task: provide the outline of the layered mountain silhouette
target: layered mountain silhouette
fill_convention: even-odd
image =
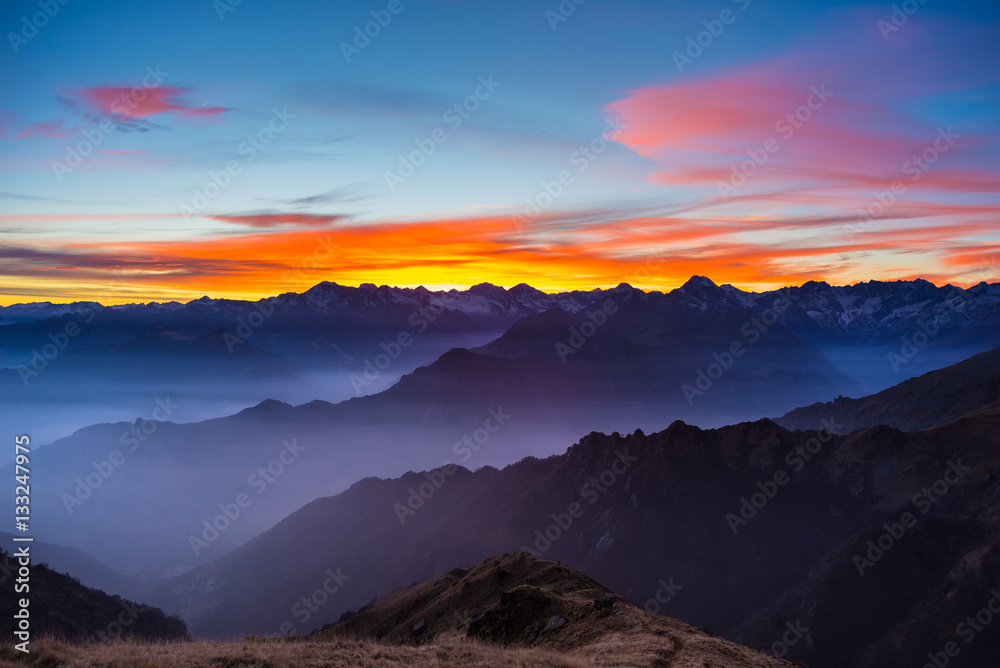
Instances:
[[[471,466],[504,466],[527,456],[549,456],[590,431],[660,431],[677,419],[710,427],[777,414],[806,403],[862,394],[857,381],[837,367],[819,347],[780,323],[789,310],[817,300],[828,287],[812,286],[755,296],[697,277],[671,293],[646,293],[624,285],[611,290],[545,295],[524,286],[507,291],[483,284],[460,294],[323,284],[301,295],[289,295],[256,304],[203,299],[191,303],[108,308],[97,311],[90,330],[80,333],[28,391],[45,396],[45,386],[76,387],[66,369],[115,369],[107,379],[123,405],[143,404],[137,420],[88,427],[37,452],[49,473],[37,512],[51,532],[41,538],[82,548],[119,569],[159,572],[198,563],[239,545],[315,497],[337,493],[361,478],[435,467],[448,460]],[[284,388],[282,359],[310,360],[289,352],[308,334],[336,331],[375,346],[366,366],[339,378],[339,383],[365,391],[412,362],[401,332],[431,348],[471,332],[480,335],[511,323],[506,332],[474,350],[455,348],[379,393],[338,403],[316,401],[293,407],[272,400],[229,417],[185,424],[174,424],[206,401],[236,401],[245,388]],[[867,284],[837,290],[838,318],[813,316],[824,341],[857,341],[856,321],[868,321],[876,348],[924,314],[940,311],[957,289],[905,284]],[[212,542],[202,536],[224,507],[245,492],[256,502]],[[256,474],[294,441],[306,455],[307,466],[280,465],[281,477],[273,483]],[[67,313],[55,319],[0,326],[0,335],[23,341],[80,314]],[[486,443],[465,444],[488,420],[492,410],[511,416]],[[991,313],[993,290],[988,285],[964,298],[963,311]],[[98,520],[108,508],[134,508],[120,532]],[[251,321],[261,325],[234,344],[235,333],[218,329],[220,322]],[[140,550],[119,550],[126,537],[139,537]],[[193,550],[191,537],[211,542],[208,550]],[[102,475],[115,452],[123,464]],[[910,361],[930,360],[928,344]],[[177,386],[180,377],[191,377],[194,390]],[[934,345],[949,341],[941,324]],[[136,332],[169,325],[152,336]],[[920,296],[919,310],[902,306]],[[308,397],[310,385],[295,389]],[[143,363],[144,350],[156,363]]]
[[[949,285],[938,288],[925,281],[871,282],[842,287],[814,282],[770,292],[750,293],[697,276],[670,292],[642,292],[624,284],[612,289],[546,294],[522,284],[508,290],[485,283],[466,290],[436,291],[368,285],[352,288],[324,282],[301,294],[289,293],[253,302],[204,298],[181,304],[176,302],[106,306],[90,302],[67,304],[23,304],[0,308],[0,394],[11,410],[0,416],[0,428],[13,432],[33,423],[38,443],[51,442],[87,425],[150,416],[151,403],[168,395],[182,407],[174,419],[186,422],[225,416],[270,398],[297,405],[316,399],[334,402],[380,392],[420,366],[429,365],[451,348],[462,347],[503,357],[539,356],[554,359],[571,347],[570,360],[596,353],[590,368],[600,371],[611,362],[625,365],[608,386],[636,386],[658,380],[667,401],[654,400],[670,415],[659,423],[628,425],[660,430],[675,418],[710,427],[785,412],[803,404],[845,396],[863,396],[1000,345],[1000,287],[984,283],[965,290]],[[623,308],[592,333],[588,331],[609,299]],[[735,365],[719,371],[733,345],[746,346]],[[557,309],[570,316],[535,317]],[[74,389],[84,385],[95,390],[82,395]],[[779,353],[784,347],[795,357],[786,360]]]
[[[179,421],[225,416],[269,398],[296,404],[318,399],[334,402],[382,391],[416,368],[430,364],[451,348],[463,347],[502,357],[586,358],[597,371],[619,360],[633,386],[660,374],[669,410],[678,409],[656,429],[676,418],[710,427],[784,412],[806,403],[871,393],[1000,345],[1000,287],[984,283],[965,290],[952,286],[936,287],[926,281],[872,282],[840,287],[817,282],[763,293],[746,292],[697,276],[670,292],[642,292],[624,284],[612,289],[546,294],[522,284],[508,290],[488,284],[448,292],[369,285],[352,288],[324,282],[301,294],[289,293],[253,302],[203,298],[182,305],[178,302],[105,306],[90,302],[67,304],[23,304],[0,308],[0,393],[13,411],[0,416],[0,428],[17,431],[19,419],[35,424],[38,442],[49,442],[92,423],[117,421],[131,415],[149,416],[151,402],[168,395],[182,405]],[[726,352],[735,344],[746,351],[729,367]],[[602,310],[609,299],[619,310],[605,320]],[[82,396],[73,389],[85,384],[98,392]],[[793,356],[787,360],[778,353],[784,348]]]
[[[503,469],[445,468],[390,480],[367,478],[340,495],[312,502],[231,554],[176,579],[160,592],[155,604],[183,613],[198,634],[278,633],[300,599],[336,573],[342,581],[336,595],[294,632],[329,622],[394,588],[438,576],[487,555],[524,549],[583,571],[639,605],[757,648],[770,648],[791,626],[809,628],[808,639],[789,647],[787,657],[817,666],[917,664],[955,638],[956,627],[987,604],[992,583],[1000,578],[996,519],[1000,510],[997,411],[991,405],[915,434],[880,425],[846,434],[834,417],[808,431],[790,431],[766,419],[707,431],[679,422],[656,434],[590,434],[563,454],[543,459],[529,458]],[[994,636],[981,635],[951,665],[977,665],[1000,650]],[[296,554],[297,568],[263,580],[254,577],[285,554]],[[953,395],[958,405],[966,395],[959,382]]]
[[[696,625],[725,638],[817,666],[872,666],[905,661],[919,666],[957,637],[962,651],[948,665],[973,666],[1000,649],[988,634],[961,625],[989,604],[1000,573],[997,555],[997,429],[1000,401],[1000,286],[981,284],[967,290],[920,281],[833,286],[816,282],[757,295],[697,277],[667,293],[618,288],[548,295],[525,285],[506,290],[485,283],[463,292],[329,284],[257,302],[214,300],[145,305],[16,305],[0,312],[0,386],[13,432],[44,414],[89,415],[98,401],[108,419],[50,443],[33,438],[33,524],[55,564],[93,584],[182,614],[199,636],[311,632],[409,583],[431,581],[413,601],[399,591],[339,626],[413,644],[443,634],[434,601],[456,577],[489,555],[511,554],[531,565],[525,551],[590,575],[624,598],[609,610],[641,609]],[[522,584],[492,588],[479,610],[447,632],[498,642],[556,639],[563,625],[537,632],[546,610],[561,610],[585,622],[581,644],[600,637],[574,596],[528,590],[503,598]],[[678,634],[642,613],[639,627]],[[307,597],[327,591],[322,606]],[[275,569],[293,554],[295,567]]]
[[[434,467],[448,461],[475,466],[504,466],[527,456],[550,456],[590,431],[660,430],[679,418],[710,424],[746,419],[857,389],[857,385],[811,345],[777,325],[754,325],[748,311],[718,287],[700,286],[723,295],[723,304],[708,310],[689,286],[668,295],[643,293],[626,286],[604,292],[578,315],[551,309],[516,323],[509,332],[477,352],[457,347],[401,378],[395,385],[377,394],[334,404],[318,400],[295,407],[271,400],[229,417],[187,424],[174,424],[171,411],[184,411],[186,401],[163,386],[147,400],[152,419],[88,427],[37,451],[35,456],[48,472],[36,512],[49,540],[77,546],[120,569],[161,570],[198,563],[242,543],[315,497],[337,493],[363,477]],[[230,519],[217,537],[208,525],[241,494],[252,494],[255,506]],[[260,472],[293,443],[307,464],[275,464],[281,476]],[[99,520],[109,508],[134,508],[119,530]],[[387,361],[403,349],[399,343],[381,356]],[[211,349],[218,352],[223,345],[216,334]],[[119,549],[126,539],[133,549]],[[742,353],[732,345],[744,341]],[[488,422],[500,429],[484,431]],[[492,413],[507,416],[498,423]]]
[[[52,342],[48,335],[76,321],[81,331],[68,342],[69,348],[117,345],[137,337],[170,330],[194,337],[224,329],[303,367],[363,368],[363,359],[381,352],[379,344],[406,330],[417,335],[416,348],[431,340],[441,341],[467,332],[503,332],[519,319],[556,308],[579,315],[629,287],[624,284],[614,289],[546,294],[523,284],[507,290],[485,283],[463,291],[437,291],[369,285],[352,288],[324,282],[303,293],[289,293],[255,302],[202,298],[188,303],[136,304],[106,307],[94,303],[14,305],[0,308],[0,364],[13,368],[30,362],[31,351]],[[939,348],[943,341],[959,343],[951,348],[983,348],[984,342],[994,341],[1000,301],[1000,286],[983,283],[965,290],[949,285],[937,287],[926,281],[868,282],[843,287],[812,281],[801,286],[760,293],[745,292],[728,285],[716,286],[709,278],[694,276],[681,288],[665,293],[635,291],[656,306],[686,307],[710,317],[722,310],[745,309],[758,316],[770,311],[785,329],[819,347],[825,354],[844,346],[860,350],[873,344],[901,344],[901,338],[937,321],[943,328],[930,348]],[[951,363],[969,355],[951,351]],[[913,368],[931,369],[918,360]],[[452,346],[437,349],[435,356]]]

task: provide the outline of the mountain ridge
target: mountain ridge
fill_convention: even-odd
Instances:
[[[839,397],[834,401],[815,404],[798,408],[775,420],[790,430],[812,424],[835,415],[848,431],[882,424],[908,431],[918,431],[952,420],[960,419],[973,412],[983,409],[1000,399],[1000,347],[974,356],[957,364],[912,378],[881,392],[856,399]]]

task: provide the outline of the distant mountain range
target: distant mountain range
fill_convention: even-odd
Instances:
[[[745,292],[729,285],[718,287],[709,278],[694,276],[680,288],[666,293],[638,291],[624,284],[615,288],[547,294],[523,284],[507,290],[484,282],[465,291],[430,291],[423,288],[397,288],[367,284],[354,288],[323,282],[301,294],[289,293],[253,302],[203,298],[182,305],[178,302],[103,306],[90,302],[56,305],[47,303],[0,306],[0,363],[12,369],[31,362],[31,351],[50,343],[49,334],[70,322],[79,322],[81,331],[68,342],[68,349],[120,345],[135,337],[173,330],[193,339],[222,329],[303,368],[364,369],[364,360],[382,352],[379,344],[392,341],[400,331],[413,333],[413,349],[430,355],[414,361],[421,364],[444,352],[439,342],[471,334],[503,332],[523,317],[558,309],[581,317],[607,299],[621,300],[632,294],[655,310],[698,311],[708,326],[721,313],[745,311],[751,316],[774,316],[782,327],[826,352],[859,345],[903,346],[902,339],[937,321],[943,330],[932,335],[931,350],[946,338],[980,349],[995,331],[1000,312],[1000,285],[982,283],[966,290],[951,285],[937,287],[926,281],[870,282],[841,287],[813,281],[800,286],[759,293]],[[879,372],[871,378],[893,378]]]
[[[792,624],[809,628],[809,639],[788,649],[788,657],[817,667],[919,665],[951,640],[962,621],[982,608],[1000,579],[1000,457],[1000,414],[989,393],[977,393],[981,375],[996,374],[1000,357],[996,353],[938,372],[935,383],[953,391],[937,394],[933,415],[950,416],[959,406],[967,415],[912,434],[881,425],[844,434],[835,414],[807,431],[790,431],[766,419],[707,431],[678,422],[658,434],[590,434],[560,456],[526,459],[503,469],[444,468],[390,479],[366,478],[337,496],[315,500],[237,550],[166,584],[152,600],[166,610],[181,611],[198,634],[276,633],[292,619],[296,634],[332,621],[399,586],[430,579],[487,555],[526,549],[586,573],[650,611],[672,616],[752,647],[769,648]],[[297,601],[336,575],[338,593],[304,621],[295,615]],[[982,635],[949,665],[978,666],[1000,651],[995,635]],[[269,566],[295,554],[296,568],[276,570]]]
[[[817,282],[761,293],[744,292],[697,276],[671,292],[644,292],[622,284],[615,288],[547,294],[522,284],[508,290],[488,284],[450,292],[368,285],[354,288],[324,282],[301,294],[289,293],[253,302],[202,298],[183,304],[177,302],[104,306],[91,302],[0,306],[0,396],[10,409],[0,416],[0,430],[17,431],[32,423],[36,442],[50,442],[93,423],[149,418],[154,401],[168,396],[181,407],[174,421],[193,421],[225,416],[268,399],[300,404],[319,399],[335,403],[385,390],[405,375],[458,347],[507,358],[537,356],[561,362],[584,359],[600,373],[609,367],[628,378],[587,378],[585,382],[615,388],[654,383],[661,389],[656,420],[634,425],[659,430],[675,418],[710,427],[763,415],[776,415],[806,403],[869,394],[1000,345],[1000,286],[982,283],[966,290],[952,286],[936,287],[926,281],[872,282],[840,287]],[[742,351],[726,369],[732,345]],[[75,390],[84,383],[94,391],[81,394]]]

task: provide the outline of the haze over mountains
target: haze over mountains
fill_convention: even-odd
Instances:
[[[298,595],[335,576],[340,589],[305,625],[327,623],[398,586],[425,580],[484,554],[528,550],[578,569],[635,602],[753,647],[768,648],[789,621],[810,628],[809,640],[789,650],[788,656],[815,666],[913,664],[953,638],[955,627],[986,604],[989,590],[1000,583],[998,480],[1000,469],[996,395],[982,395],[966,417],[915,434],[881,426],[833,436],[822,429],[841,427],[834,416],[817,430],[789,431],[766,419],[707,431],[679,422],[654,435],[590,434],[563,454],[545,459],[530,458],[503,469],[441,469],[390,480],[367,478],[340,495],[314,501],[233,553],[171,581],[153,600],[166,609],[182,611],[196,634],[279,633],[286,622],[302,633],[302,617],[295,614]],[[966,363],[932,374],[956,390],[952,403],[968,401],[961,380],[970,367]],[[974,666],[1000,650],[995,636],[978,640],[959,665]],[[254,576],[287,552],[297,555],[297,568],[261,579]],[[995,352],[978,361],[991,360],[990,374],[1000,373]],[[940,412],[948,413],[949,397],[941,396]]]
[[[523,285],[507,290],[487,285],[446,293],[368,286],[349,288],[323,283],[301,295],[290,294],[253,304],[204,299],[189,303],[98,308],[90,304],[70,305],[64,314],[42,320],[53,308],[7,307],[4,315],[21,321],[0,327],[6,358],[27,361],[60,331],[67,348],[39,370],[23,367],[5,371],[7,391],[17,397],[5,419],[31,420],[32,409],[55,413],[64,402],[86,401],[75,388],[84,385],[121,413],[140,401],[139,418],[86,428],[36,453],[48,472],[36,510],[47,539],[80,547],[119,569],[148,574],[192,566],[239,545],[312,499],[341,491],[361,478],[436,467],[447,460],[476,467],[508,465],[526,456],[551,456],[589,431],[658,431],[678,419],[710,427],[781,413],[809,402],[859,395],[874,378],[896,377],[990,344],[990,335],[970,335],[997,317],[1000,297],[997,286],[935,288],[928,283],[869,283],[840,289],[817,283],[755,296],[696,276],[671,293],[646,293],[629,287],[548,295]],[[229,406],[293,386],[296,396],[365,393],[408,372],[387,390],[335,404],[315,400],[294,407],[270,400],[225,418],[177,424],[213,402]],[[211,542],[209,524],[243,493],[254,502]],[[830,360],[842,353],[867,362],[847,366],[865,373],[858,379]],[[903,347],[921,326],[934,332],[912,355]],[[126,507],[118,528],[98,519]],[[458,340],[482,345],[448,350]],[[409,369],[446,350],[423,368]],[[499,425],[490,413],[506,415]]]
[[[545,459],[529,458],[502,470],[447,468],[390,479],[364,479],[340,495],[314,501],[231,554],[168,581],[147,601],[182,615],[198,636],[302,633],[333,621],[400,586],[440,576],[429,588],[451,587],[464,576],[453,569],[488,554],[526,550],[590,574],[610,589],[648,610],[704,627],[731,640],[818,666],[915,665],[955,641],[962,650],[949,666],[981,666],[1000,650],[995,635],[976,631],[976,615],[987,609],[1000,584],[998,483],[1000,472],[996,375],[1000,374],[1000,355],[993,351],[882,392],[890,399],[924,387],[948,388],[927,400],[923,410],[942,417],[943,424],[911,434],[880,425],[844,434],[836,416],[821,416],[821,430],[788,431],[767,419],[706,431],[679,422],[658,434],[590,434],[562,455]],[[431,604],[418,587],[406,604],[406,590],[388,598],[420,617],[432,639],[451,624],[468,632],[476,615],[463,615],[455,598],[451,620],[439,618],[447,604]],[[483,564],[499,596],[534,582]],[[527,597],[540,605],[534,617],[499,615],[529,629],[556,601]],[[295,568],[274,568],[294,554]]]
[[[485,285],[450,293],[368,286],[349,288],[323,283],[301,295],[288,294],[254,304],[205,299],[189,303],[102,308],[88,303],[55,308],[7,307],[1,316],[19,321],[0,328],[6,358],[24,363],[54,339],[67,347],[40,370],[22,367],[4,372],[13,408],[4,419],[31,419],[33,408],[53,415],[65,403],[86,401],[75,388],[83,383],[119,414],[141,403],[128,423],[93,426],[38,452],[49,473],[37,512],[48,520],[49,538],[80,546],[121,568],[141,570],[182,567],[238,545],[313,498],[338,492],[362,477],[435,467],[448,460],[476,465],[507,465],[525,456],[554,454],[589,431],[659,430],[678,419],[709,427],[780,413],[805,403],[855,395],[875,377],[903,376],[941,359],[964,356],[970,335],[997,317],[998,293],[994,286],[935,288],[926,282],[862,284],[842,289],[816,283],[759,296],[696,277],[672,293],[646,293],[629,288],[547,295],[522,285],[508,290]],[[316,401],[294,408],[270,401],[222,420],[174,425],[212,405],[231,406],[294,386],[295,396],[366,393],[405,371],[410,373],[388,390],[335,405]],[[205,550],[192,550],[189,538],[241,493],[253,494],[257,503]],[[121,521],[144,540],[155,559],[119,549],[123,533],[89,526],[111,508],[136,508]],[[281,465],[281,480],[251,479],[293,442],[306,454],[307,466]],[[489,417],[492,410],[510,416],[486,444],[463,444]],[[847,350],[851,359],[866,358],[860,380],[829,360]],[[922,324],[935,333],[908,357],[903,340]],[[410,369],[461,341],[484,344],[470,350],[451,350],[417,371]],[[988,347],[991,337],[978,336],[976,345]]]
[[[936,287],[926,281],[865,283],[840,287],[815,282],[765,293],[749,293],[696,276],[681,288],[667,293],[645,293],[622,285],[615,289],[546,294],[522,284],[508,290],[487,284],[446,292],[368,285],[352,288],[324,282],[301,294],[290,293],[254,302],[202,298],[188,303],[138,304],[105,307],[89,301],[66,305],[30,304],[0,307],[0,393],[20,417],[42,425],[35,438],[46,443],[95,422],[151,417],[156,399],[170,396],[179,406],[173,420],[188,421],[227,415],[270,398],[298,404],[318,399],[336,402],[381,391],[417,367],[431,363],[450,348],[484,346],[502,335],[520,319],[558,308],[581,319],[610,298],[629,312],[616,318],[593,339],[584,336],[586,350],[622,356],[641,368],[666,363],[676,382],[690,383],[735,341],[747,345],[747,360],[794,343],[808,368],[827,378],[817,388],[855,396],[880,390],[908,377],[950,364],[1000,344],[997,333],[1000,286],[983,284],[965,290],[952,286]],[[756,416],[724,404],[711,411],[689,406],[679,387],[670,399],[688,412],[673,415],[708,427]],[[499,352],[506,356],[556,356],[547,343],[571,338],[555,313],[530,327],[550,327],[531,345]],[[411,342],[384,369],[371,366],[402,335]],[[776,415],[805,402],[801,400],[773,406],[767,413]],[[96,393],[84,397],[71,389],[84,379]],[[777,326],[752,324],[752,317],[777,318]],[[739,371],[727,376],[731,389],[740,383]],[[7,412],[1,426],[17,429]],[[917,336],[914,356],[905,341]],[[902,356],[894,365],[886,358],[891,352]],[[712,394],[728,392],[723,382]],[[935,332],[924,341],[924,328]]]

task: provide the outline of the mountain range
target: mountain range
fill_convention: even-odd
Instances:
[[[257,302],[217,300],[142,305],[16,305],[0,311],[5,419],[31,424],[40,413],[91,416],[91,405],[103,404],[130,419],[91,424],[52,442],[33,437],[33,520],[41,555],[90,585],[180,614],[198,637],[304,634],[329,625],[324,642],[349,629],[392,642],[418,642],[412,627],[423,620],[422,637],[445,639],[442,619],[409,619],[423,610],[442,612],[432,600],[474,571],[479,592],[488,555],[506,572],[551,559],[596,579],[640,616],[642,633],[660,635],[646,613],[665,615],[750,647],[770,651],[787,633],[800,634],[779,656],[821,667],[920,663],[969,629],[961,623],[989,602],[980,596],[999,584],[997,429],[1000,405],[1000,286],[936,287],[924,281],[833,286],[815,282],[758,295],[695,277],[671,293],[646,292],[629,287],[548,295],[523,285],[508,290],[485,284],[461,292],[327,284]],[[447,631],[506,643],[517,619],[517,643],[538,632],[545,610],[577,614],[594,600],[559,601],[557,591],[507,593],[531,585],[496,577],[482,606]],[[989,635],[976,632],[951,665],[973,666],[1000,649]],[[275,568],[292,554],[295,568]],[[327,591],[320,606],[308,594]]]
[[[965,289],[918,280],[835,286],[817,282],[760,293],[747,292],[697,276],[670,292],[644,292],[623,284],[615,288],[547,294],[523,284],[507,290],[485,283],[460,292],[364,285],[355,288],[324,282],[300,294],[288,293],[256,301],[202,298],[183,304],[177,302],[104,306],[93,302],[0,306],[0,395],[11,410],[0,416],[0,428],[18,431],[18,420],[34,424],[38,442],[52,442],[90,424],[152,417],[153,402],[168,396],[180,405],[174,420],[188,422],[226,416],[270,398],[297,405],[318,399],[335,403],[388,389],[404,375],[431,363],[452,348],[461,347],[509,357],[537,355],[562,362],[591,354],[590,365],[630,364],[639,371],[669,373],[668,416],[638,427],[662,428],[674,418],[713,427],[764,414],[777,415],[805,403],[868,394],[999,345],[1000,286],[984,283]],[[739,363],[718,382],[707,374],[732,345],[744,346]],[[623,307],[588,337],[572,327],[591,327],[590,312],[601,321],[604,303]],[[811,374],[799,379],[791,368],[777,369],[784,347],[801,357],[786,364]],[[784,391],[764,403],[760,387],[765,382]],[[83,382],[96,391],[82,394],[73,390]],[[739,397],[758,399],[756,406],[745,406]]]
[[[869,283],[838,289],[818,282],[771,293],[745,293],[697,276],[672,293],[641,292],[630,287],[549,295],[522,285],[508,290],[484,284],[460,293],[323,283],[301,295],[289,294],[255,303],[202,299],[186,304],[158,304],[100,308],[87,304],[64,306],[61,315],[38,320],[54,307],[6,307],[18,322],[0,327],[8,358],[39,349],[52,331],[63,332],[82,312],[94,317],[25,389],[17,369],[6,370],[7,387],[14,398],[6,420],[31,420],[33,408],[52,416],[66,400],[76,407],[89,398],[69,389],[87,383],[95,399],[113,406],[119,416],[141,402],[137,418],[87,427],[40,449],[35,456],[48,472],[36,512],[46,530],[42,538],[82,548],[118,569],[147,576],[191,567],[245,542],[312,499],[342,491],[361,478],[431,468],[448,461],[473,467],[508,465],[526,456],[552,456],[589,431],[660,431],[676,420],[712,427],[786,412],[804,404],[860,395],[875,373],[892,376],[894,340],[923,323],[935,336],[908,358],[900,343],[899,375],[988,346],[991,338],[978,332],[997,316],[998,288],[984,284],[967,290],[923,282]],[[333,369],[341,389],[360,395],[384,382],[385,390],[336,402],[313,400],[295,406],[268,397],[242,412],[235,407],[253,395],[293,387],[298,397],[328,393],[315,368]],[[254,502],[214,540],[210,523],[243,493]],[[98,519],[110,508],[131,508],[118,530]],[[833,362],[844,349],[869,361],[847,367]],[[229,416],[199,421],[208,404],[231,409]],[[142,537],[140,550],[120,550],[131,537]],[[324,348],[322,336],[333,336],[344,344]],[[289,445],[303,456],[304,466],[287,453]],[[479,345],[448,349],[458,339]],[[867,378],[843,370],[865,368]],[[507,415],[499,425],[490,413]]]
[[[964,618],[979,611],[1000,576],[997,481],[1000,476],[996,405],[970,406],[968,415],[925,430],[909,433],[881,425],[844,434],[835,416],[806,431],[790,431],[766,419],[707,431],[679,422],[656,434],[590,434],[561,455],[540,459],[530,457],[503,469],[446,467],[391,479],[366,478],[338,496],[315,500],[234,552],[170,581],[153,599],[158,606],[180,611],[198,634],[278,633],[290,619],[297,634],[307,630],[295,623],[295,600],[336,575],[340,591],[308,623],[329,622],[398,586],[426,580],[487,554],[525,550],[585,572],[632,601],[752,647],[767,649],[789,621],[810,628],[810,640],[789,650],[788,657],[815,666],[871,666],[920,661],[926,653],[946,644]],[[965,652],[962,665],[974,665],[1000,648],[985,636]],[[286,554],[296,554],[297,568],[263,580],[254,576]],[[957,403],[968,397],[959,381],[969,366],[960,364],[935,375],[955,388]],[[863,615],[852,611],[857,601],[865,601]],[[987,356],[997,372],[997,354]]]

